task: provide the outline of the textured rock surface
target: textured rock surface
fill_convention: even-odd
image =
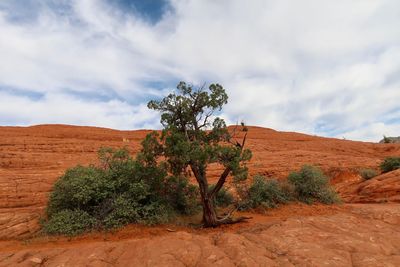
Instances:
[[[33,241],[29,243],[17,243],[16,241],[0,242],[0,266],[375,266],[400,266],[400,204],[358,204],[339,207],[311,207],[293,206],[288,210],[313,210],[314,215],[308,216],[305,211],[303,215],[292,214],[285,217],[277,217],[273,214],[259,215],[250,223],[211,230],[182,230],[172,233],[165,232],[150,236],[137,237],[128,234],[123,238],[116,240],[102,241],[88,237],[72,240]]]
[[[343,199],[348,202],[373,203],[400,202],[400,169],[394,171],[380,175],[368,180],[364,181],[356,174],[351,175],[347,175],[346,182],[339,183],[336,185],[337,189],[341,194]]]
[[[42,125],[30,127],[0,127],[0,239],[23,236],[28,236],[38,230],[38,220],[43,212],[50,191],[55,180],[69,167],[79,164],[87,164],[96,162],[98,148],[102,146],[120,147],[127,146],[133,154],[140,148],[140,142],[148,132],[143,130],[139,131],[120,131],[102,128],[59,125]],[[334,177],[342,175],[344,170],[356,170],[357,168],[376,167],[385,156],[400,155],[400,144],[376,144],[310,136],[298,133],[280,132],[269,129],[250,126],[247,145],[252,150],[254,155],[249,167],[251,174],[259,173],[271,177],[284,178],[291,171],[299,168],[304,164],[317,164]],[[364,198],[352,198],[355,191],[342,190],[346,200],[362,201]],[[222,170],[217,166],[212,166],[209,172],[209,176],[216,177]],[[344,177],[338,187],[345,188],[351,177]]]

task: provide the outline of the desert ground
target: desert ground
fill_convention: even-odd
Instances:
[[[251,175],[257,174],[283,179],[292,171],[297,170],[304,164],[312,164],[320,167],[331,178],[331,182],[343,200],[344,204],[328,206],[319,204],[309,205],[294,203],[270,210],[264,214],[248,213],[253,218],[247,222],[213,229],[201,229],[178,225],[162,225],[154,227],[131,225],[119,231],[110,233],[92,233],[74,238],[41,236],[39,220],[45,209],[48,196],[54,182],[67,168],[80,164],[85,165],[96,162],[97,150],[102,146],[116,147],[127,146],[133,154],[139,150],[140,142],[149,131],[120,131],[102,128],[59,125],[42,125],[29,127],[0,127],[0,266],[400,266],[400,170],[390,172],[365,181],[358,174],[360,169],[371,168],[378,170],[379,164],[386,156],[400,156],[400,144],[380,144],[319,137],[289,132],[281,132],[259,127],[249,127],[247,146],[253,151],[253,158],[248,165]],[[215,179],[221,170],[218,166],[211,166],[207,173]]]

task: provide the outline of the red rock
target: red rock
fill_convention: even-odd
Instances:
[[[346,202],[377,202],[385,204],[363,204],[335,206],[293,204],[269,211],[266,215],[250,214],[253,218],[247,223],[202,230],[173,226],[147,227],[131,225],[116,233],[95,233],[71,239],[41,237],[18,242],[14,238],[25,238],[33,235],[39,229],[38,220],[43,214],[49,193],[55,180],[69,167],[79,164],[85,165],[96,162],[97,150],[102,146],[120,147],[126,145],[134,155],[140,148],[140,142],[149,131],[119,131],[101,128],[58,125],[44,125],[29,127],[0,127],[0,240],[0,266],[227,266],[400,266],[400,205],[387,202],[400,202],[400,170],[381,175],[364,182],[358,174],[358,170],[364,168],[377,168],[383,158],[400,154],[400,144],[379,144],[318,137],[295,133],[280,132],[258,127],[249,127],[247,147],[253,150],[253,160],[248,164],[251,175],[257,174],[284,179],[290,171],[297,170],[304,164],[313,164],[319,166],[331,177],[331,181]],[[212,180],[216,179],[222,168],[212,165],[208,172]],[[166,231],[172,227],[178,232]]]

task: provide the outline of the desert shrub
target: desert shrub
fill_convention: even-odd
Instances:
[[[43,231],[49,234],[62,234],[73,235],[94,229],[107,229],[119,227],[129,223],[155,224],[167,222],[176,214],[187,214],[193,211],[198,205],[196,188],[188,184],[187,180],[168,175],[164,167],[155,163],[150,165],[141,160],[133,160],[126,149],[115,150],[103,147],[99,152],[100,166],[77,166],[66,171],[55,184],[50,196],[46,214],[47,218],[43,222]]]
[[[49,221],[44,224],[44,231],[49,234],[61,234],[70,236],[80,234],[91,229],[96,225],[96,221],[91,215],[84,211],[80,210],[62,210],[55,213],[50,217]]]
[[[319,168],[309,165],[304,165],[299,172],[293,172],[288,176],[288,180],[294,187],[294,189],[297,199],[303,202],[310,204],[316,201],[327,204],[331,204],[339,201],[339,198],[333,189],[329,186],[329,180],[322,172]]]
[[[214,204],[219,207],[226,207],[230,205],[234,202],[234,198],[231,192],[230,192],[224,187],[222,187],[218,192],[216,195],[214,200]],[[212,191],[215,185],[210,185],[209,187],[209,191]]]
[[[279,204],[286,203],[292,199],[291,187],[288,185],[275,179],[270,179],[266,180],[263,176],[256,175],[253,179],[252,183],[249,188],[244,190],[240,190],[239,194],[240,194],[242,199],[239,203],[239,209],[244,210],[253,209],[259,207],[267,208],[271,208],[275,207]]]
[[[102,225],[107,229],[113,229],[118,228],[127,224],[135,222],[147,225],[151,225],[168,222],[175,214],[172,208],[160,202],[154,201],[149,202],[144,205],[134,200],[128,196],[124,195],[119,195],[111,204],[111,212],[106,215],[102,220]]]
[[[105,199],[111,196],[113,190],[113,186],[107,178],[104,171],[94,166],[85,167],[81,166],[77,166],[67,170],[65,174],[56,182],[51,193],[47,210],[48,217],[63,210],[73,210],[78,209],[84,211],[91,212],[95,206],[100,204]]]
[[[361,177],[365,180],[368,180],[376,176],[377,176],[377,172],[375,170],[371,169],[364,169],[360,170],[360,172]]]
[[[332,204],[341,203],[341,200],[339,196],[334,189],[329,187],[330,188],[325,188],[325,189],[321,191],[318,197],[318,201],[324,204]]]
[[[380,167],[383,173],[384,173],[395,170],[400,168],[400,157],[388,157],[384,159],[384,160],[380,165]]]
[[[171,176],[167,179],[163,189],[163,194],[165,195],[168,202],[176,211],[181,214],[188,215],[192,214],[199,210],[200,206],[199,197],[199,191],[197,186],[190,184],[186,178],[182,177]]]

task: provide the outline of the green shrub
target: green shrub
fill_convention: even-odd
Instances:
[[[141,160],[133,160],[126,149],[115,150],[108,148],[102,148],[99,152],[100,166],[77,166],[66,171],[55,184],[50,196],[46,214],[47,218],[43,222],[43,231],[49,234],[60,234],[73,235],[94,229],[107,229],[119,227],[129,223],[155,224],[167,222],[176,214],[190,214],[198,205],[198,200],[196,187],[189,185],[186,179],[168,176],[164,167],[154,162],[149,164]]]
[[[395,170],[400,168],[400,157],[386,157],[382,163],[381,163],[380,167],[383,173],[384,173]]]
[[[242,195],[242,199],[239,205],[239,210],[246,210],[255,208],[259,207],[270,208],[276,207],[277,205],[282,203],[286,203],[292,199],[292,195],[290,186],[277,180],[273,179],[267,180],[262,176],[255,176],[249,188],[244,191],[239,192],[240,195]]]
[[[329,187],[321,191],[318,197],[318,201],[324,204],[330,204],[341,203],[341,200],[339,196],[334,189]]]
[[[234,200],[232,193],[231,193],[224,187],[222,187],[219,191],[215,197],[214,202],[215,205],[219,207],[226,207],[232,204],[233,204]],[[209,191],[212,191],[215,186],[216,185],[210,185],[209,187]]]
[[[107,178],[104,171],[98,168],[91,166],[88,167],[78,166],[67,170],[65,174],[55,183],[53,190],[50,196],[47,211],[48,216],[52,216],[53,214],[63,210],[69,209],[71,210],[78,209],[90,212],[93,208],[111,195],[113,191],[113,184]]]
[[[87,212],[79,210],[63,210],[53,214],[49,220],[49,221],[44,224],[44,231],[49,234],[61,234],[70,236],[80,234],[93,228],[96,224],[96,220],[90,215]]]
[[[127,224],[134,222],[143,224],[148,225],[152,225],[160,223],[166,223],[173,217],[174,213],[171,207],[166,206],[162,203],[153,201],[145,204],[147,205],[142,205],[128,196],[121,195],[115,199],[111,205],[112,211],[103,219],[102,223],[105,229],[109,229],[118,228]]]
[[[361,177],[365,180],[368,180],[376,176],[377,176],[377,172],[375,170],[371,169],[364,169],[360,170],[360,172]]]
[[[166,179],[163,190],[163,195],[165,195],[168,202],[179,214],[188,215],[192,214],[199,210],[200,206],[199,205],[199,191],[197,186],[190,184],[186,178],[182,177],[171,176]]]
[[[331,204],[339,201],[339,198],[333,189],[329,186],[329,180],[322,172],[319,168],[312,166],[308,165],[304,165],[299,172],[293,172],[288,176],[288,180],[294,187],[295,192],[297,199],[303,202],[310,204],[316,201],[327,204]]]

